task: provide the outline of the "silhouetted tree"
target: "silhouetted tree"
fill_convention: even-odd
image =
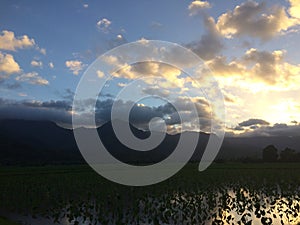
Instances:
[[[266,147],[263,150],[263,161],[268,162],[273,162],[277,161],[278,157],[278,152],[277,148],[273,145],[270,145]]]
[[[290,162],[297,161],[297,156],[299,155],[297,155],[295,150],[294,149],[286,148],[282,151],[281,150],[280,156],[280,160],[286,162]]]
[[[298,152],[297,151],[295,158],[296,160],[294,161],[300,162],[300,153]]]

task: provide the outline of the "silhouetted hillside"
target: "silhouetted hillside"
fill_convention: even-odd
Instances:
[[[0,164],[46,164],[61,163],[65,164],[80,163],[84,162],[76,144],[72,129],[65,129],[52,122],[46,121],[5,120],[0,120]],[[110,122],[109,122],[98,128],[99,135],[103,143],[112,155],[124,162],[136,164],[136,163],[149,164],[157,162],[162,160],[172,153],[178,142],[180,134],[174,135],[167,135],[163,141],[159,146],[152,150],[144,152],[130,149],[123,145],[116,137]],[[235,138],[225,138],[221,149],[216,159],[234,159],[250,157],[255,158],[261,158],[261,149],[270,144],[274,144],[277,148],[282,149],[287,146],[299,151],[300,141],[300,137],[245,137]],[[203,133],[199,133],[199,141],[194,154],[190,160],[198,162],[201,158],[210,134]],[[140,130],[130,124],[133,134],[137,137],[143,139],[149,136],[150,132]],[[87,128],[77,128],[80,129],[89,129]]]

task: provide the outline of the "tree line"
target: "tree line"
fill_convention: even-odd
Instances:
[[[268,162],[277,162],[279,161],[284,162],[300,162],[300,153],[293,149],[289,148],[288,147],[283,150],[279,152],[279,150],[273,145],[269,145],[263,149],[262,153],[262,157],[263,161]]]

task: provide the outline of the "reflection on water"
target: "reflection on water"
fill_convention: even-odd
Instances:
[[[96,225],[105,224],[202,224],[255,224],[290,224],[294,225],[300,222],[299,209],[300,203],[300,199],[296,191],[293,195],[285,196],[278,186],[270,190],[253,190],[225,188],[217,191],[210,190],[210,191],[196,193],[176,192],[154,197],[150,195],[144,197],[138,200],[131,207],[124,205],[121,207],[116,207],[111,205],[106,208],[100,207],[96,200],[77,205],[71,204],[62,209],[60,214],[57,218],[59,223],[54,223],[54,218],[51,219],[42,217],[33,218],[29,216],[22,216],[14,214],[8,216],[16,221],[21,221],[25,225],[55,225],[59,224],[66,225],[87,225],[92,224]]]

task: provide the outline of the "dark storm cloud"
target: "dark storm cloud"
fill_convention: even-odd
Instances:
[[[244,128],[240,126],[237,126],[233,128],[233,130],[238,131],[243,131],[244,129]]]
[[[250,119],[245,121],[244,121],[240,123],[239,122],[239,126],[244,127],[256,125],[269,125],[269,122],[266,121],[261,119]]]
[[[300,125],[289,125],[282,123],[278,123],[271,126],[267,126],[257,127],[256,129],[242,133],[241,136],[284,136],[300,136]]]
[[[10,100],[0,98],[0,119],[14,119],[37,120],[46,120],[53,121],[59,123],[71,123],[71,116],[70,112],[66,110],[66,107],[63,107],[55,102],[54,101],[50,102],[45,102],[40,104],[36,104],[28,102],[21,101],[21,102]]]
[[[44,108],[61,109],[66,111],[70,111],[72,107],[69,101],[63,101],[65,100],[60,101],[56,101],[52,100],[50,101],[43,102],[35,101],[26,101],[22,103],[25,106],[33,107]]]
[[[190,114],[191,106],[185,98],[178,98],[176,104],[180,113],[182,114],[181,120],[172,103],[168,103],[155,107],[139,104],[135,104],[131,110],[129,119],[131,123],[140,127],[147,129],[150,120],[155,117],[159,117],[165,120],[166,124],[169,125],[181,124],[183,122],[191,123],[190,127],[192,129],[195,124],[192,124],[199,119],[201,121],[200,125],[203,129],[210,126],[210,115],[207,110],[206,102],[201,100],[194,102],[198,113],[198,117],[191,113]],[[15,119],[38,120],[48,120],[53,121],[59,124],[64,124],[64,126],[71,127],[72,117],[72,102],[67,100],[35,101],[18,101],[0,98],[0,119]],[[125,102],[121,100],[114,101],[114,99],[105,99],[96,101],[96,112],[95,110],[96,124],[99,126],[103,124],[111,119],[111,110],[114,103],[118,112],[119,113],[124,113],[127,108],[128,104],[133,102]],[[93,118],[93,112],[88,109],[93,109],[94,99],[88,99],[81,102],[76,113],[79,113],[82,118],[82,125],[84,126],[86,122]]]

